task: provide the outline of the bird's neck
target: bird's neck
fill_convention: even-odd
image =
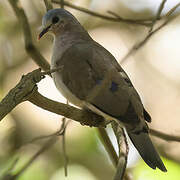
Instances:
[[[66,45],[76,43],[80,41],[87,41],[91,40],[91,38],[87,32],[82,26],[79,28],[72,26],[71,28],[65,29],[60,32],[59,33],[55,35],[55,43],[63,43],[61,44]]]
[[[54,67],[54,63],[60,59],[65,51],[73,45],[77,43],[82,43],[87,42],[92,40],[88,33],[85,31],[75,31],[71,30],[63,33],[64,32],[55,35],[53,48],[53,52],[52,61],[51,63]],[[57,58],[58,56],[58,60]]]

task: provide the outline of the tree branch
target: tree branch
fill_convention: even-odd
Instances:
[[[67,158],[65,146],[65,133],[69,120],[66,124],[65,119],[64,117],[63,119],[63,123],[61,125],[60,129],[56,132],[52,134],[43,136],[40,136],[33,139],[27,143],[23,144],[23,146],[38,140],[41,140],[46,138],[50,138],[29,160],[16,174],[13,174],[12,171],[14,167],[17,163],[17,160],[19,159],[16,159],[8,171],[6,171],[1,179],[4,180],[14,180],[18,178],[40,155],[51,147],[52,147],[52,145],[56,143],[58,139],[57,136],[62,136],[63,140],[62,138],[63,153],[65,157],[65,173],[67,176]]]
[[[153,129],[150,129],[150,134],[153,136],[155,136],[162,139],[166,141],[171,141],[180,142],[180,136],[175,136],[164,133]]]
[[[46,11],[51,10],[49,9],[53,9],[53,8],[51,0],[44,0],[45,8],[46,6]]]
[[[35,153],[31,158],[19,171],[20,172],[18,172],[14,175],[13,175],[16,180],[30,165],[40,156],[38,155],[40,155],[47,150],[52,147],[53,143],[54,145],[57,140],[57,138],[53,136],[53,137],[50,138],[40,149],[40,150]]]
[[[6,115],[15,107],[20,103],[25,101],[29,101],[34,104],[44,109],[66,117],[74,120],[84,125],[99,127],[105,127],[104,119],[102,117],[90,112],[73,107],[69,105],[53,101],[41,95],[37,90],[36,83],[43,79],[45,74],[53,73],[51,71],[43,73],[39,70],[36,70],[23,76],[21,80],[8,94],[2,101],[0,104],[0,121]],[[23,30],[25,42],[25,48],[27,52],[34,61],[41,67],[46,70],[50,68],[49,64],[43,57],[34,45],[32,39],[32,35],[30,29],[29,23],[23,8],[21,8],[18,0],[9,0],[10,3],[18,19],[21,24]],[[114,165],[118,167],[117,173],[115,177],[123,177],[125,171],[127,160],[128,148],[124,133],[117,136],[119,148],[119,160],[110,140],[104,128],[98,128],[99,131],[103,139],[106,148],[111,158]],[[88,9],[76,6],[68,2],[63,0],[58,1],[56,0],[51,1],[56,4],[61,4],[61,7],[67,6],[72,8],[103,19],[116,22],[122,22],[134,24],[147,26],[154,25],[156,21],[160,18],[161,13],[164,7],[166,0],[162,0],[161,4],[154,20],[137,20],[125,19],[114,13],[110,12],[114,17],[110,16],[103,15],[99,13],[88,10]],[[166,21],[153,31],[152,31],[139,43],[134,46],[128,53],[125,57],[123,61],[130,55],[131,55],[139,49],[149,40],[152,35],[158,31],[168,23],[171,19],[167,19]],[[180,137],[175,136],[171,136],[151,129],[150,132],[153,135],[168,141],[180,141]],[[39,152],[37,152],[24,168],[25,169],[32,163],[37,156],[44,151],[43,149]],[[53,5],[48,4],[49,0],[44,0],[47,10],[51,9]],[[168,12],[166,17],[172,14],[179,5],[178,3],[174,8]],[[126,152],[123,148],[124,143],[126,147]]]
[[[176,9],[180,6],[180,3],[177,3],[173,8],[168,11],[168,13],[163,17],[168,17],[174,13]]]
[[[66,178],[68,174],[68,158],[66,150],[66,147],[65,134],[67,127],[68,122],[70,122],[69,120],[66,124],[66,118],[63,118],[62,121],[62,126],[64,130],[63,131],[61,137],[62,135],[62,149],[64,160],[64,170]]]
[[[97,129],[100,136],[102,142],[112,162],[115,167],[117,167],[118,161],[118,157],[116,152],[108,135],[108,134],[104,128],[99,128]]]
[[[119,150],[119,154],[117,168],[116,173],[114,177],[114,180],[121,180],[126,179],[127,175],[128,176],[126,172],[127,160],[129,150],[127,141],[126,136],[124,132],[123,128],[120,127],[116,122],[112,122],[111,124],[115,135],[116,137]]]
[[[162,24],[152,31],[151,31],[146,35],[144,39],[143,39],[139,42],[134,45],[133,46],[128,52],[120,61],[121,64],[123,64],[128,57],[134,54],[146,44],[151,37],[165,26],[170,22],[179,16],[180,14],[179,15],[174,17],[170,19],[166,19]]]
[[[0,103],[0,120],[1,120],[10,112],[14,109],[17,105],[26,100],[26,98],[29,94],[33,92],[33,90],[37,88],[36,83],[40,81],[40,80],[45,77],[40,74],[40,70],[39,69],[37,70],[32,71],[34,72],[29,73],[25,76],[22,76],[22,77],[19,83],[12,89],[9,92],[6,96],[5,99],[4,97]]]
[[[34,61],[35,63],[45,70],[49,70],[50,69],[50,65],[49,64],[41,54],[38,50],[33,43],[32,36],[29,23],[26,15],[18,0],[8,0],[12,7],[17,17],[20,24],[21,24],[24,36],[25,45],[25,49],[26,51],[29,55]]]
[[[33,94],[31,94],[33,95],[28,97],[28,101],[29,101],[37,106],[54,113],[58,114],[76,121],[79,122],[83,125],[85,125],[97,127],[102,126],[100,127],[105,127],[104,120],[102,117],[94,113],[84,110],[79,109],[69,105],[51,100],[43,96],[37,91],[35,90]]]
[[[153,19],[151,27],[149,31],[150,33],[152,31],[155,24],[158,19],[159,21],[161,17],[160,17],[163,9],[165,5],[165,2],[166,4],[167,0],[162,0],[161,4],[159,6],[158,10],[154,19]]]
[[[60,0],[60,4],[61,8],[64,8],[64,0]]]
[[[55,69],[50,70],[52,71],[43,72],[42,73],[40,69],[38,69],[31,72],[26,75],[23,75],[19,83],[12,89],[9,92],[2,100],[0,103],[0,121],[19,104],[25,101],[29,101],[34,104],[44,109],[49,111],[66,117],[81,123],[83,125],[85,125],[97,127],[105,127],[106,125],[103,118],[100,116],[96,114],[89,111],[79,109],[69,105],[51,100],[43,96],[37,91],[37,87],[36,83],[40,82],[44,77],[45,74],[48,74],[55,71]],[[180,137],[168,135],[152,129],[151,128],[150,133],[153,135],[161,138],[168,141],[175,141],[179,142],[180,141]],[[57,70],[60,68],[56,69]]]
[[[147,23],[145,19],[144,23],[143,20],[140,20],[126,19],[119,16],[118,17],[116,16],[112,17],[112,16],[103,15],[97,12],[92,11],[88,9],[78,6],[75,5],[69,2],[64,0],[63,2],[64,6],[67,6],[74,9],[78,10],[96,17],[110,21],[117,22],[122,22],[126,23],[140,25],[145,26],[149,26],[152,24],[148,22]],[[52,0],[52,2],[56,4],[60,4],[61,6],[62,2],[61,0],[60,1],[58,0]]]
[[[161,4],[160,5],[156,14],[156,15],[155,19],[158,20],[156,19],[160,19],[161,14],[166,2],[168,1],[166,0],[162,0]]]
[[[83,125],[96,126],[94,127],[100,126],[105,127],[104,120],[101,116],[97,115],[94,113],[79,109],[72,106],[54,101],[47,98],[41,95],[37,90],[37,88],[36,83],[37,83],[44,78],[44,74],[49,74],[50,71],[46,73],[40,71],[40,69],[37,69],[23,76],[22,77],[19,83],[12,89],[9,92],[6,96],[0,103],[0,121],[19,104],[27,100],[36,105],[44,109],[66,117],[74,120],[79,122]]]

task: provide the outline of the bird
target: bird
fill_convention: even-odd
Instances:
[[[94,40],[91,37],[85,29],[73,15],[68,11],[62,8],[55,8],[57,9],[52,9],[46,12],[42,19],[42,26],[43,28],[38,37],[39,39],[49,32],[54,35],[51,63],[51,69],[62,67],[62,69],[52,74],[54,82],[57,88],[66,99],[73,104],[79,107],[93,112],[103,117],[108,120],[112,120],[116,121],[118,125],[125,128],[130,139],[146,164],[153,169],[159,168],[161,171],[166,172],[167,170],[153,144],[148,133],[148,126],[146,122],[151,122],[151,116],[145,109],[139,96],[130,79],[127,74],[116,60],[114,56],[106,49]]]

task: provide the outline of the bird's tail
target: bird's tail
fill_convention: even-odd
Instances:
[[[167,171],[167,170],[162,161],[159,155],[155,149],[154,145],[153,145],[151,140],[148,134],[149,133],[140,132],[142,133],[136,134],[135,134],[131,132],[127,132],[132,142],[136,148],[143,159],[147,164],[149,166],[153,169],[156,169],[156,167],[165,172]]]

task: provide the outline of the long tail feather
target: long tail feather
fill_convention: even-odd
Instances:
[[[167,171],[167,170],[162,161],[159,155],[155,149],[154,145],[153,145],[151,140],[148,134],[148,133],[141,132],[140,134],[136,134],[129,132],[127,132],[132,142],[138,151],[141,156],[148,166],[149,166],[153,169],[156,169],[156,167],[165,172]]]

